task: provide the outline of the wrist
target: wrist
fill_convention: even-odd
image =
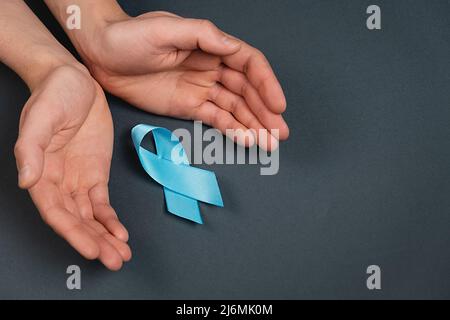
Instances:
[[[48,76],[57,69],[61,67],[71,67],[79,71],[89,75],[89,71],[79,62],[74,58],[68,54],[63,52],[52,52],[47,48],[43,48],[45,49],[35,54],[32,63],[32,69],[26,74],[22,77],[31,92],[38,88],[41,83],[43,83]]]
[[[108,27],[112,23],[129,19],[129,17],[122,9],[116,0],[103,0],[99,1],[83,0],[46,0],[44,1],[62,26],[80,55],[88,64],[97,51],[95,47],[104,29]],[[80,29],[70,29],[67,25],[67,20],[70,16],[67,12],[67,7],[77,5],[80,9]]]

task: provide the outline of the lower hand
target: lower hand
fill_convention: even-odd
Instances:
[[[22,112],[18,140],[16,144],[15,151],[19,173],[19,186],[28,190],[44,221],[52,228],[83,256],[88,259],[98,259],[111,270],[119,270],[123,263],[131,258],[131,251],[127,244],[128,232],[119,221],[115,212],[109,203],[108,184],[113,142],[113,129],[111,115],[103,91],[83,67],[62,66],[55,69],[34,89],[31,97],[26,104]]]

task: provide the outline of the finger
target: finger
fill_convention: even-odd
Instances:
[[[247,147],[251,147],[255,142],[253,133],[246,127],[235,119],[231,113],[221,108],[209,101],[208,101],[195,108],[194,111],[193,118],[213,127],[217,129],[221,132],[240,145]]]
[[[164,11],[153,11],[142,14],[141,16],[138,17],[148,18],[163,17],[172,17],[181,18],[180,16],[170,12]]]
[[[94,215],[95,219],[101,223],[108,231],[120,240],[124,242],[128,242],[129,236],[128,232],[119,220],[114,209],[110,205],[106,204],[94,204]]]
[[[271,130],[278,129],[280,139],[283,140],[287,139],[289,135],[289,128],[281,115],[272,111],[266,106],[256,89],[251,84],[243,73],[227,68],[223,68],[221,74],[221,83],[228,89],[236,94],[244,97],[249,107],[266,129]]]
[[[91,219],[93,218],[93,214],[92,205],[89,197],[87,193],[78,193],[73,195],[73,199],[75,202],[78,209],[78,211],[81,217],[85,219]]]
[[[100,222],[105,228],[121,241],[127,242],[129,238],[128,232],[124,226],[119,222],[117,215],[114,209],[110,206],[109,199],[108,189],[106,185],[97,185],[89,191],[89,197],[91,201],[93,210],[93,214],[96,220]]]
[[[242,43],[240,50],[233,54],[223,57],[224,64],[237,71],[244,73],[250,82],[260,95],[265,103],[270,109],[272,111],[279,114],[285,111],[286,107],[286,99],[280,84],[275,75],[266,57],[258,50],[245,43]]]
[[[131,260],[132,255],[131,250],[128,244],[118,239],[109,233],[104,233],[103,236],[119,253],[123,261],[127,262]]]
[[[39,180],[42,175],[44,162],[44,153],[52,138],[56,129],[56,121],[52,115],[45,115],[39,112],[39,107],[35,105],[31,108],[28,106],[24,107],[29,111],[23,111],[26,113],[21,121],[21,127],[19,131],[19,136],[15,146],[14,152],[16,159],[18,171],[18,182],[20,187],[24,189],[30,188]],[[39,101],[34,104],[40,103]]]
[[[63,207],[72,214],[76,216],[81,218],[81,216],[76,203],[73,198],[70,194],[63,194],[62,198],[63,200]]]
[[[100,248],[100,254],[98,258],[107,268],[113,271],[117,271],[121,269],[123,265],[123,260],[120,254],[112,244],[110,243],[105,239],[99,236],[98,239],[99,244]]]
[[[91,219],[89,219],[89,225],[96,233],[97,234],[102,237],[112,245],[120,255],[123,261],[129,261],[131,258],[131,250],[129,246],[124,242],[118,239],[109,232],[102,224],[95,220]]]
[[[188,70],[203,71],[209,71],[214,70],[221,65],[221,58],[215,55],[212,55],[208,53],[204,52],[200,50],[194,50],[190,55],[183,63],[182,66]]]
[[[76,250],[84,257],[91,260],[97,258],[100,253],[100,248],[95,240],[83,226],[80,218],[67,211],[63,206],[63,200],[58,188],[51,182],[41,181],[30,190],[31,197],[39,210],[44,221],[59,235],[63,238]]]
[[[242,97],[231,92],[219,84],[211,88],[211,101],[223,109],[233,114],[236,119],[246,127],[254,130],[256,142],[265,150],[275,150],[278,146],[278,142],[276,138],[270,135],[257,118],[251,111],[245,100]],[[263,135],[261,131],[266,131]]]
[[[209,53],[222,56],[232,54],[238,51],[241,45],[241,42],[230,37],[220,30],[211,22],[207,20],[190,19],[167,18],[167,24],[160,24],[161,29],[160,32],[165,35],[168,40],[168,45],[183,50],[191,50],[200,49]],[[175,19],[177,23],[173,23]]]
[[[113,271],[116,271],[122,268],[123,260],[118,250],[108,241],[102,236],[109,233],[104,229],[99,232],[92,226],[95,225],[95,221],[90,222],[85,224],[87,230],[90,234],[97,242],[100,249],[98,260],[102,263],[109,269]]]

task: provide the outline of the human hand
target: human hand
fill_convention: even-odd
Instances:
[[[28,190],[44,221],[52,228],[83,256],[88,259],[99,259],[108,269],[119,270],[123,263],[131,258],[131,251],[127,244],[128,232],[119,221],[115,212],[109,203],[108,184],[113,142],[113,129],[111,115],[102,90],[83,67],[62,66],[56,68],[45,77],[33,91],[21,114],[19,136],[16,144],[15,151],[19,173],[19,186]]]
[[[88,12],[86,7],[83,29],[68,33],[91,72],[104,88],[134,105],[150,112],[180,118],[198,120],[215,127],[224,133],[226,129],[238,129],[269,130],[277,138],[286,139],[289,134],[289,129],[281,115],[285,111],[286,102],[282,89],[267,60],[261,52],[247,44],[222,32],[211,23],[205,20],[185,19],[167,12],[150,12],[133,19],[117,9],[113,16],[105,17],[98,13],[85,17],[91,12],[106,11],[106,7],[110,9],[113,1],[95,5]],[[275,137],[268,135],[269,138],[256,141],[262,148],[271,150],[277,147],[278,143]],[[45,0],[52,8],[52,3],[62,3],[52,0]],[[84,0],[77,0],[78,5],[83,5]],[[255,141],[249,140],[246,145],[250,145]]]

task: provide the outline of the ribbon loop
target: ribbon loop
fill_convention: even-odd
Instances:
[[[135,148],[141,163],[144,169],[150,177],[163,186],[167,208],[169,212],[178,216],[195,222],[201,224],[203,223],[200,213],[198,202],[199,201],[221,207],[223,207],[223,203],[216,176],[213,172],[189,166],[189,162],[184,149],[178,138],[170,131],[164,128],[141,124],[136,126],[132,130],[132,137]],[[156,149],[156,154],[141,147],[141,144],[146,135],[152,131]]]

